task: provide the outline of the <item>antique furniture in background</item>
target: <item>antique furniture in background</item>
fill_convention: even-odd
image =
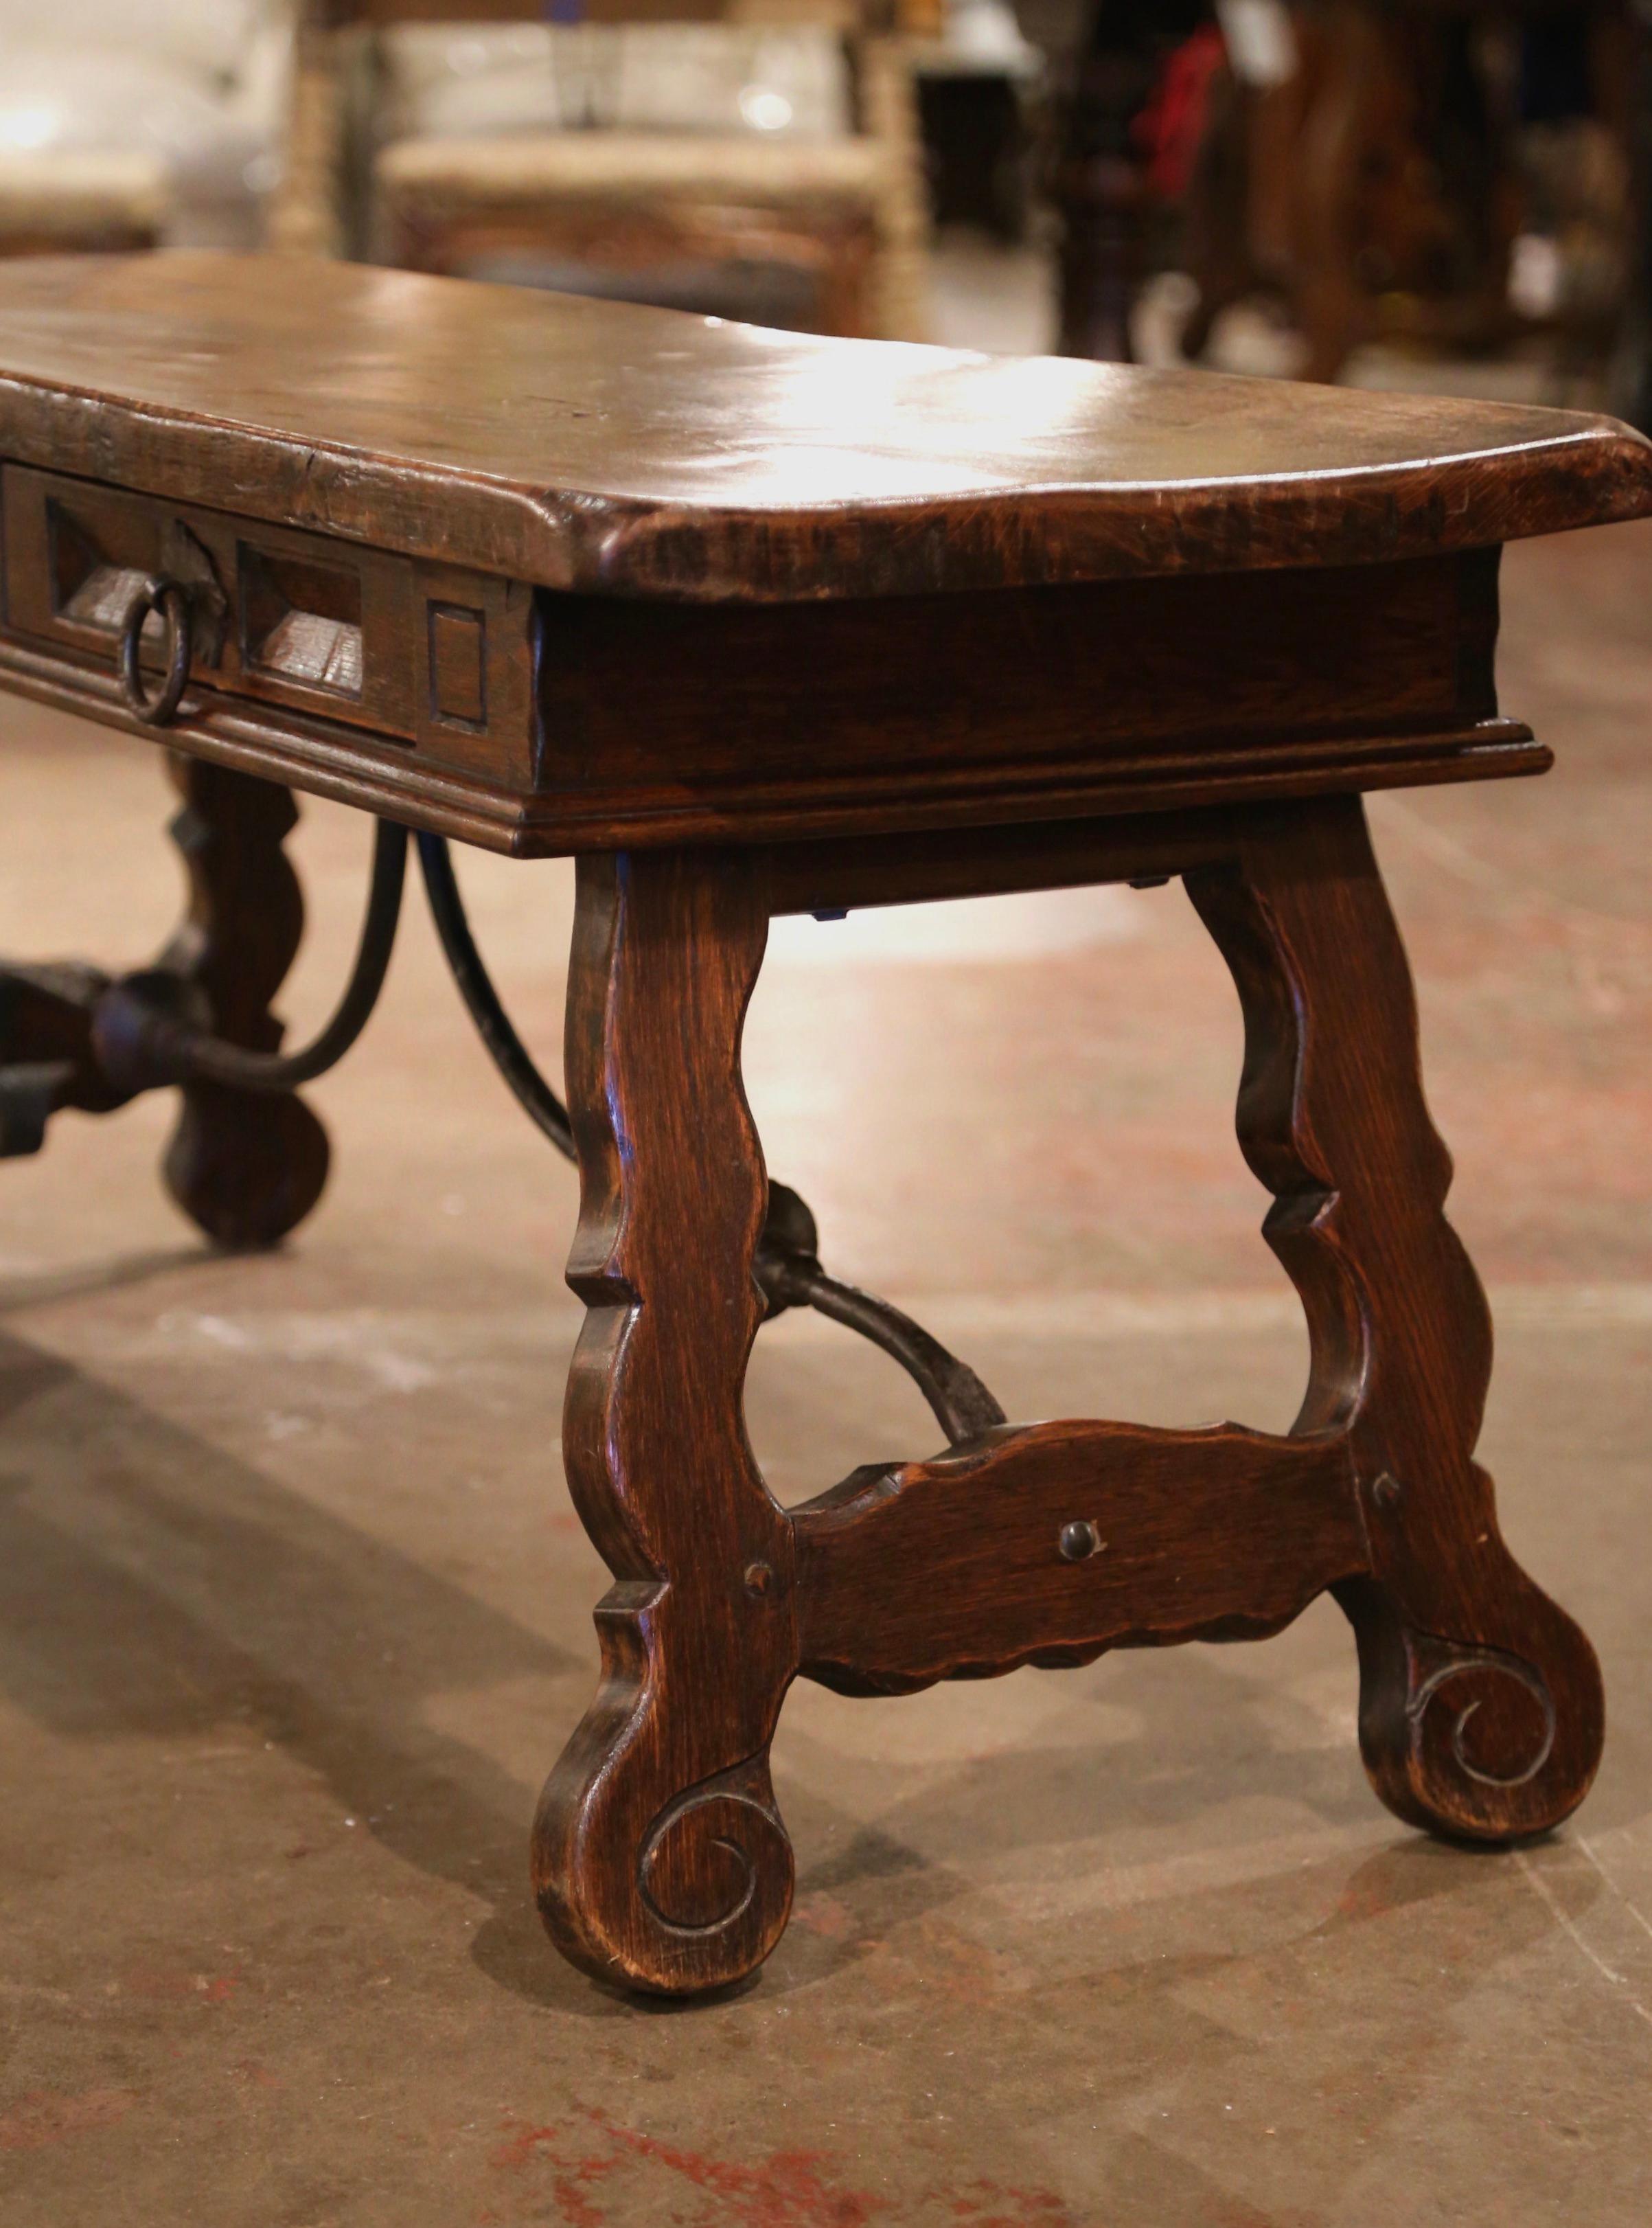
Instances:
[[[1598,387],[1618,345],[1636,246],[1634,82],[1642,36],[1629,0],[1197,0],[1164,8],[1137,0],[1097,0],[1070,104],[1056,189],[1063,213],[1062,346],[1073,352],[1129,359],[1131,313],[1158,233],[1195,282],[1196,301],[1182,336],[1186,355],[1200,357],[1223,310],[1261,293],[1280,301],[1303,339],[1302,376],[1333,380],[1360,344],[1376,338],[1459,354],[1485,354],[1540,333],[1552,340],[1558,377],[1591,372]],[[1165,67],[1188,88],[1186,117],[1166,94]],[[1165,128],[1191,131],[1191,144],[1165,151]],[[1525,267],[1510,270],[1515,247],[1528,248]]]
[[[1140,1645],[1271,1634],[1329,1588],[1355,1627],[1362,1755],[1378,1794],[1402,1819],[1462,1841],[1504,1843],[1553,1828],[1587,1791],[1603,1739],[1601,1681],[1589,1642],[1509,1557],[1475,1451],[1491,1360],[1485,1299],[1443,1211],[1451,1165],[1423,1104],[1412,983],[1364,825],[1362,790],[1540,773],[1550,754],[1496,702],[1496,564],[1503,540],[1652,512],[1652,448],[1610,420],[1545,412],[786,336],[663,312],[325,263],[170,256],[0,268],[0,435],[5,529],[0,686],[163,742],[184,792],[190,919],[156,965],[126,975],[14,963],[0,978],[0,1144],[33,1149],[60,1105],[95,1111],[178,1083],[185,1108],[166,1171],[175,1197],[221,1243],[271,1243],[303,1218],[324,1180],[327,1142],[293,1087],[336,1059],[370,1012],[394,932],[408,828],[463,993],[512,1088],[580,1167],[583,1207],[568,1278],[588,1308],[567,1392],[564,1448],[571,1493],[615,1582],[598,1610],[603,1681],[545,1790],[533,1839],[539,1905],[561,1948],[594,1975],[660,1992],[695,1992],[750,1973],[785,1926],[794,1872],[768,1769],[775,1718],[794,1676],[878,1694]],[[773,914],[1180,874],[1235,978],[1247,1025],[1238,1130],[1311,1328],[1311,1381],[1290,1434],[1070,1420],[1010,1425],[978,1377],[896,1310],[826,1274],[807,1206],[768,1175],[739,1079],[740,1032]],[[915,1375],[947,1443],[781,1509],[766,1490],[742,1422],[747,1356],[764,1318],[807,1303],[874,1337]],[[564,1111],[526,1060],[466,929],[444,838],[527,857],[578,854]],[[299,890],[281,852],[297,789],[378,815],[372,902],[348,995],[315,1045],[287,1056],[271,1008],[300,932]]]
[[[1250,83],[1235,69],[1218,76],[1187,196],[1187,260],[1199,298],[1183,338],[1190,359],[1202,355],[1221,311],[1260,290],[1277,293],[1303,339],[1304,378],[1332,380],[1361,342],[1386,336],[1481,351],[1513,336],[1508,265],[1522,210],[1511,110],[1487,81],[1477,45],[1484,9],[1442,8],[1418,0],[1389,8],[1364,0],[1314,0],[1287,10],[1295,68],[1272,84]]]
[[[21,157],[0,152],[0,256],[80,252],[121,252],[151,248],[158,243],[169,207],[162,165],[146,157],[126,154],[40,153]]]
[[[251,246],[258,240],[263,196],[272,183],[286,99],[294,0],[146,0],[140,9],[124,0],[0,0],[0,253],[18,239],[30,252],[111,249],[148,246],[162,234],[172,244]]]
[[[1035,144],[1038,134],[1045,68],[1043,54],[1023,36],[1008,0],[960,0],[947,10],[944,37],[912,41],[909,49],[917,92],[932,213],[936,224],[961,223],[979,227],[1008,243],[1025,238],[1032,212]]]
[[[605,0],[577,23],[547,23],[534,0],[309,0],[295,86],[287,178],[271,216],[271,244],[456,274],[506,265],[587,274],[593,291],[667,291],[679,306],[729,307],[718,288],[764,272],[792,278],[789,321],[824,331],[914,339],[924,332],[927,216],[915,86],[898,22],[850,19],[832,0],[717,16],[716,0]]]
[[[1303,376],[1331,380],[1361,343],[1378,338],[1457,354],[1486,354],[1540,330],[1553,336],[1560,368],[1604,372],[1623,308],[1632,231],[1629,189],[1634,33],[1623,0],[1406,0],[1394,7],[1362,0],[1299,0],[1289,11],[1297,68],[1275,83],[1247,82],[1238,70],[1222,73],[1188,195],[1188,262],[1201,297],[1183,338],[1189,356],[1202,355],[1221,310],[1263,287],[1278,291],[1304,338]],[[1510,265],[1522,240],[1555,266],[1553,279],[1539,288]],[[1554,126],[1562,116],[1594,129],[1592,147],[1556,146]]]
[[[1059,218],[1058,349],[1064,355],[1107,361],[1132,362],[1132,313],[1146,269],[1152,206],[1151,165],[1138,128],[1169,57],[1182,44],[1210,30],[1214,22],[1211,0],[1092,0],[1086,12],[1086,29],[1062,101],[1049,189]]]

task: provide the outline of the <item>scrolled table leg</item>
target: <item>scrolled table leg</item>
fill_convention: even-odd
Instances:
[[[1356,798],[1344,797],[1260,811],[1248,818],[1234,863],[1190,874],[1190,892],[1238,982],[1247,1032],[1238,1130],[1248,1162],[1276,1198],[1265,1231],[1304,1299],[1311,1333],[1312,1374],[1298,1430],[1346,1429],[1353,1455],[1370,1568],[1336,1589],[1357,1634],[1362,1681],[1360,1735],[1366,1765],[1381,1798],[1406,1821],[1457,1838],[1505,1842],[1553,1828],[1584,1798],[1601,1754],[1604,1711],[1599,1668],[1585,1636],[1523,1572],[1502,1540],[1489,1477],[1472,1461],[1490,1374],[1491,1322],[1477,1277],[1443,1211],[1452,1168],[1422,1097],[1413,983]]]
[[[759,1475],[743,1427],[741,1387],[764,1305],[753,1273],[769,1187],[739,1073],[740,1029],[762,955],[768,921],[749,865],[725,854],[656,853],[581,860],[567,1030],[568,1095],[581,1168],[582,1211],[568,1277],[589,1310],[569,1381],[563,1444],[570,1484],[585,1525],[616,1581],[596,1612],[603,1670],[596,1698],[545,1788],[535,1828],[533,1867],[539,1904],[552,1937],[573,1962],[597,1976],[641,1989],[685,1994],[737,1982],[766,1957],[785,1924],[792,1894],[793,1858],[769,1780],[768,1745],[797,1659],[791,1532]]]

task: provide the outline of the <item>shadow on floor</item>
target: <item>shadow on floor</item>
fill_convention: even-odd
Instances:
[[[546,1944],[526,1888],[525,1844],[534,1792],[486,1753],[429,1720],[437,1697],[526,1680],[551,1681],[570,1729],[590,1690],[588,1661],[122,1393],[13,1335],[0,1334],[0,1691],[64,1739],[188,1739],[233,1724],[297,1757],[395,1856],[488,1905],[472,1955],[490,1980],[532,2003],[603,2017],[621,2004],[569,1971]],[[805,1734],[787,1744],[781,1790],[799,1855],[798,1919],[767,1984],[783,1992],[811,1986],[905,1939],[946,1965],[947,1906],[967,1891],[963,1875],[920,1853],[936,1845],[967,1847],[972,1860],[1094,1842],[1103,1831],[1187,1833],[1235,1790],[1279,1799],[1337,1830],[1368,1816],[1373,1801],[1354,1755],[1324,1745],[1265,1680],[1236,1676],[1191,1650],[1167,1681],[1160,1659],[1117,1659],[1104,1686],[1074,1690],[1129,1713],[1131,1738],[1085,1746],[1011,1745],[934,1777],[871,1827],[829,1791],[846,1773],[843,1757]],[[1449,1893],[1461,1873],[1408,1870],[1404,1846],[1374,1861],[1386,1901],[1413,1878],[1419,1895]],[[546,1764],[562,1729],[552,1712],[546,1727]]]

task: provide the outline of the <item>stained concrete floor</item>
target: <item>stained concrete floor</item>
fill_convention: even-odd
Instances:
[[[1515,1549],[1590,1629],[1605,1661],[1612,1725],[1600,1782],[1572,1830],[1521,1854],[1474,1854],[1430,1845],[1378,1808],[1356,1758],[1350,1636],[1328,1604],[1270,1644],[1151,1653],[877,1703],[796,1691],[775,1753],[800,1882],[792,1928],[752,1990],[700,2008],[631,2006],[560,1964],[529,1907],[524,1840],[539,1782],[592,1690],[599,1571],[559,1476],[557,1408],[578,1312],[560,1283],[575,1189],[484,1066],[414,907],[380,1015],[354,1057],[313,1092],[336,1138],[335,1180],[313,1222],[277,1257],[223,1261],[199,1250],[154,1181],[167,1106],[59,1123],[41,1159],[6,1167],[0,1253],[0,2216],[10,2228],[468,2228],[534,2222],[569,2228],[1636,2228],[1652,2213],[1652,1568],[1644,1552],[1652,1342],[1651,531],[1630,528],[1510,554],[1503,695],[1560,753],[1547,780],[1376,800],[1375,830],[1418,967],[1432,1104],[1458,1161],[1452,1212],[1492,1289],[1501,1351],[1484,1445]],[[816,1204],[832,1264],[910,1305],[977,1362],[1014,1412],[1285,1423],[1304,1369],[1298,1310],[1256,1232],[1263,1202],[1231,1136],[1240,1030],[1231,990],[1178,890],[1068,895],[780,929],[749,1031],[749,1079],[774,1168]],[[177,900],[153,750],[9,703],[0,769],[0,944],[131,962],[160,940]],[[789,1317],[760,1341],[749,1410],[776,1491],[800,1498],[864,1459],[929,1448],[934,1433],[904,1380],[841,1333]],[[565,868],[464,861],[481,934],[528,1033],[554,1060],[571,893]],[[360,823],[315,806],[297,838],[315,931],[283,1004],[298,1028],[323,1009],[346,957],[367,847]]]

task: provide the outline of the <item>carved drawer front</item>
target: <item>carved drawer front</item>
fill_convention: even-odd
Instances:
[[[10,629],[77,653],[76,661],[110,665],[135,595],[150,575],[170,575],[189,587],[194,623],[193,680],[220,692],[367,728],[436,758],[527,785],[533,777],[532,592],[509,581],[68,477],[7,465],[3,482],[5,616]],[[143,635],[143,663],[158,668],[165,651],[161,618],[152,613]]]

